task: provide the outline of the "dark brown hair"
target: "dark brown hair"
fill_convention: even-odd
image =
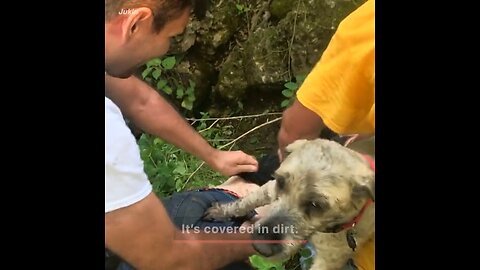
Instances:
[[[162,29],[167,22],[179,16],[184,10],[188,8],[192,9],[196,17],[200,19],[204,17],[209,4],[210,0],[105,0],[105,20],[108,21],[119,15],[119,12],[123,10],[132,10],[141,7],[146,7],[152,10],[154,18],[153,22],[155,31],[158,32]]]

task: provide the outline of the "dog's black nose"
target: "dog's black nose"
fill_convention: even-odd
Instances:
[[[259,224],[256,228],[252,237],[255,242],[254,242],[253,246],[258,252],[264,256],[268,257],[279,253],[283,250],[282,245],[283,236],[278,229],[275,228],[279,226],[279,224],[275,222],[272,222],[276,220],[271,220],[264,224]]]

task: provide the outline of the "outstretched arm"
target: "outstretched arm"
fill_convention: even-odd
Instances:
[[[244,172],[252,172],[257,170],[258,164],[254,157],[248,155],[241,151],[221,151],[214,148],[198,133],[194,130],[178,112],[155,90],[146,83],[134,76],[124,79],[117,78],[106,75],[105,86],[105,94],[121,109],[122,113],[144,131],[159,137],[179,147],[205,161],[209,166],[223,174],[229,176]]]

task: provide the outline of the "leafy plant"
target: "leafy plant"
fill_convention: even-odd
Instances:
[[[143,79],[156,87],[156,89],[165,93],[180,101],[180,105],[188,111],[192,111],[194,103],[196,99],[195,94],[195,81],[190,80],[187,88],[171,73],[175,74],[173,70],[177,62],[176,56],[170,56],[163,58],[154,58],[146,63],[146,67],[142,74]]]
[[[183,86],[179,85],[177,88],[176,97],[177,99],[182,100],[181,106],[186,109],[191,111],[193,107],[193,104],[196,99],[194,92],[195,87],[195,83],[191,80],[189,80],[189,85],[187,89],[185,90]]]
[[[159,138],[143,133],[138,142],[140,150],[141,157],[144,163],[144,169],[148,177],[152,184],[154,192],[159,196],[163,197],[182,190],[197,187],[206,187],[220,184],[226,178],[219,173],[212,170],[207,166],[203,166],[194,174],[195,170],[201,165],[202,161],[194,156],[166,142]],[[214,125],[203,119],[209,118],[208,113],[203,113],[199,123],[196,127],[197,130],[212,146],[217,147],[229,141],[228,137],[233,134],[233,126],[229,125],[222,126]],[[188,183],[185,182],[191,177]]]
[[[255,255],[249,257],[249,259],[251,264],[258,270],[285,270],[285,267],[283,266],[283,262],[272,262],[261,256]]]
[[[162,59],[163,58],[156,58],[152,59],[146,63],[146,68],[142,73],[142,74],[143,79],[147,79],[145,78],[150,75],[157,81],[162,74],[163,70],[164,71],[173,69],[176,63],[176,59],[175,56],[169,56]]]
[[[237,11],[239,15],[247,12],[251,10],[250,9],[248,6],[238,3],[236,5]]]
[[[282,95],[286,98],[281,103],[281,107],[284,108],[288,107],[293,104],[296,94],[297,91],[303,83],[306,77],[306,75],[298,75],[296,76],[295,77],[295,82],[291,81],[284,84],[285,89],[282,91]]]

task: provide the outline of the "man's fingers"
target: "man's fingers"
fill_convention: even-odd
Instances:
[[[242,154],[242,159],[241,157],[238,163],[240,165],[253,165],[258,168],[258,161],[252,156],[248,155],[241,151],[237,151],[241,154]]]
[[[256,172],[258,170],[258,166],[252,165],[238,165],[236,168],[237,172],[234,174],[237,174],[241,172]]]

